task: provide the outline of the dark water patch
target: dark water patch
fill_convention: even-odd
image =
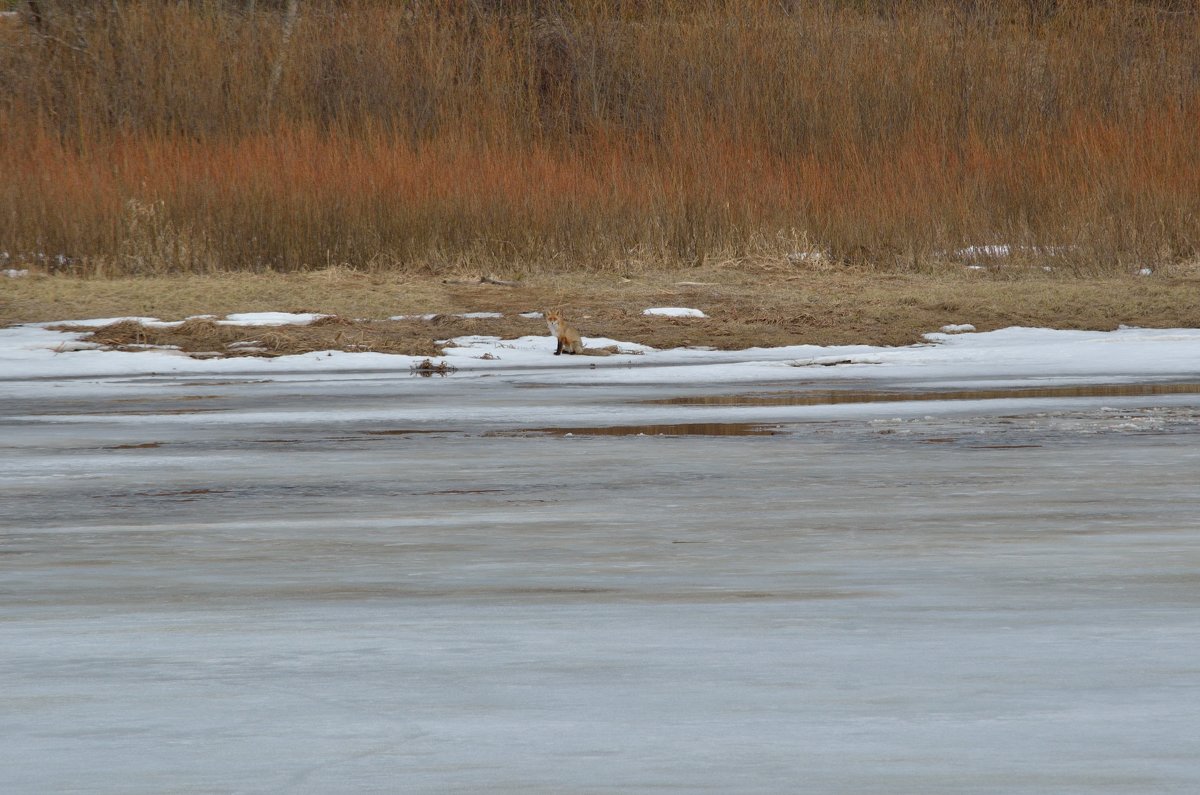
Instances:
[[[967,446],[971,449],[1016,449],[1039,448],[1043,447],[1043,445],[1029,443],[1031,444],[1005,444],[983,445],[973,445]]]
[[[455,432],[443,429],[388,429],[386,430],[363,431],[364,435],[379,436],[404,436],[420,434],[449,434]]]
[[[170,409],[118,410],[109,410],[77,412],[85,416],[144,416],[183,415],[220,412],[228,412],[228,409],[220,408],[175,408]],[[37,412],[34,416],[55,416],[65,413],[59,410],[52,412]]]
[[[1200,394],[1200,383],[1167,383],[1163,384],[1105,384],[1049,386],[1045,387],[912,391],[812,390],[799,392],[693,396],[686,396],[640,401],[645,404],[660,405],[691,405],[748,407],[767,406],[808,406],[865,403],[965,400],[1097,397],[1133,397],[1188,394]]]
[[[147,403],[171,401],[173,402],[217,399],[221,399],[223,396],[215,395],[185,395],[181,396],[163,397],[159,396],[116,399],[109,402],[116,403],[126,404],[133,403]]]
[[[199,488],[194,489],[174,491],[142,492],[135,492],[132,496],[139,497],[162,498],[167,498],[177,502],[185,502],[194,501],[201,496],[229,493],[230,489]]]
[[[562,437],[573,436],[772,436],[781,432],[777,426],[749,423],[682,423],[674,424],[605,426],[599,427],[557,427],[491,432],[483,436],[519,436],[546,435]]]

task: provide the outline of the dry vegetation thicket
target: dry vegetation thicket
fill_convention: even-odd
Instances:
[[[0,28],[0,244],[12,262],[44,260],[46,269],[109,275],[355,267],[430,273],[492,269],[513,273],[579,269],[633,271],[648,263],[672,265],[756,259],[793,267],[856,262],[887,269],[922,269],[969,244],[1009,244],[1019,259],[1054,259],[1063,270],[1099,273],[1148,266],[1164,269],[1196,258],[1200,229],[1200,14],[1182,2],[792,2],[788,0],[430,0],[426,2],[149,0],[99,4],[38,0]]]

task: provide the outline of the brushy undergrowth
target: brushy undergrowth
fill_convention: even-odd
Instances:
[[[413,272],[607,270],[750,259],[805,269],[817,263],[858,263],[889,270],[915,270],[963,258],[966,246],[1006,245],[1010,257],[1095,275],[1196,260],[1200,233],[1200,17],[1191,3],[1141,0],[976,3],[752,0],[437,0],[397,3],[374,0],[137,0],[109,4],[40,0],[0,26],[0,245],[10,262],[40,262],[46,269],[112,276],[340,267]]]

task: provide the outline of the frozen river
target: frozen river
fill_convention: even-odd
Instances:
[[[831,388],[795,378],[707,390],[696,383],[616,383],[502,371],[428,379],[393,373],[63,378],[0,382],[0,594],[0,793],[664,792],[761,793],[1198,793],[1200,784],[1200,394],[978,394],[974,400],[930,400],[938,384],[844,378]]]

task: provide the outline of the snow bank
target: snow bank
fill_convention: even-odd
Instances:
[[[806,345],[726,351],[691,348],[663,350],[612,339],[589,337],[585,341],[590,348],[617,345],[623,352],[605,357],[554,355],[552,340],[544,334],[504,340],[486,335],[455,338],[440,357],[458,369],[457,378],[495,372],[536,372],[538,379],[557,376],[574,382],[667,383],[733,383],[753,379],[804,380],[890,377],[928,380],[1023,379],[1043,384],[1153,377],[1200,378],[1200,330],[1122,328],[1112,332],[1055,330],[1013,327],[992,332],[961,334],[963,327],[950,327],[927,335],[925,343],[906,347]],[[0,329],[0,380],[84,377],[123,377],[154,374],[255,374],[261,377],[358,371],[405,372],[426,357],[328,351],[270,358],[248,357],[197,359],[179,351],[158,349],[135,352],[98,350],[84,332],[55,331],[39,323]],[[106,325],[119,317],[74,323],[86,327]],[[266,313],[229,318],[264,322]]]

